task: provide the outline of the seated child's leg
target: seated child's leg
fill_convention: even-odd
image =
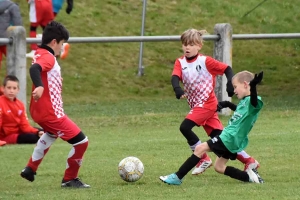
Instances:
[[[28,133],[24,134],[18,134],[16,143],[19,144],[33,144],[37,143],[38,139],[39,141],[39,136],[35,133]]]
[[[7,136],[6,137],[1,139],[2,140],[6,142],[8,144],[16,144],[17,142],[17,140],[18,134],[11,134]]]

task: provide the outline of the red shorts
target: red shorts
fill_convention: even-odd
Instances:
[[[65,116],[56,120],[52,121],[39,122],[38,124],[44,129],[44,131],[54,135],[57,137],[59,137],[64,140],[67,141],[78,135],[81,131],[79,127],[70,119],[65,115]]]
[[[216,111],[209,110],[204,108],[196,107],[191,110],[186,117],[186,119],[188,119],[194,122],[199,126],[203,126],[203,127],[207,134],[209,136],[212,130],[216,129],[221,130],[223,130],[223,126],[220,120]]]
[[[30,9],[29,14],[30,22],[35,26],[45,26],[51,21],[54,19],[54,16],[52,8],[52,1],[50,0],[43,0],[41,1],[35,1],[35,2],[30,4]]]

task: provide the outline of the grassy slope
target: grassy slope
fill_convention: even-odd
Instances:
[[[124,99],[132,98],[136,99],[147,98],[162,98],[173,95],[170,86],[170,76],[175,58],[181,55],[180,42],[151,42],[145,43],[144,56],[145,76],[141,78],[136,77],[139,52],[139,43],[129,43],[73,44],[70,55],[67,60],[60,61],[63,68],[64,86],[64,102],[91,102],[116,100],[120,97]],[[234,34],[243,33],[277,33],[300,32],[300,27],[296,24],[300,17],[297,6],[293,4],[292,0],[284,1],[278,0],[268,1],[245,18],[241,17],[257,4],[257,0],[251,0],[242,3],[238,0],[224,1],[205,1],[191,0],[187,5],[186,1],[148,0],[145,30],[145,35],[180,35],[184,30],[192,27],[206,30],[212,34],[215,23],[231,23]],[[263,69],[266,73],[262,89],[266,96],[274,97],[284,92],[285,95],[292,95],[299,87],[300,81],[298,77],[300,64],[299,50],[300,40],[250,40],[246,41],[234,41],[233,50],[233,62],[234,72],[246,69],[256,72]],[[142,5],[142,1],[132,0],[88,0],[84,1],[75,1],[75,8],[71,15],[67,15],[63,9],[56,19],[63,23],[70,30],[71,36],[121,36],[140,35]],[[26,3],[19,0],[24,20],[28,31],[28,12]],[[212,56],[213,42],[206,42],[202,52]]]

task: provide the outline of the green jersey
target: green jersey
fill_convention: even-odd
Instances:
[[[260,96],[256,97],[258,98],[258,103],[256,107],[253,106],[250,101],[250,96],[247,96],[240,101],[234,113],[230,119],[228,123],[227,127],[225,127],[220,136],[220,137],[222,141],[226,147],[230,152],[235,153],[239,152],[245,149],[248,144],[248,135],[253,126],[257,119],[258,115],[260,111],[263,106],[263,103]]]

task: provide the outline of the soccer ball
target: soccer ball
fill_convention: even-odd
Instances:
[[[142,177],[144,170],[144,166],[143,164],[138,158],[130,156],[131,157],[127,157],[120,161],[119,165],[118,166],[118,170],[119,174],[124,181],[129,182],[133,182],[137,181]]]

